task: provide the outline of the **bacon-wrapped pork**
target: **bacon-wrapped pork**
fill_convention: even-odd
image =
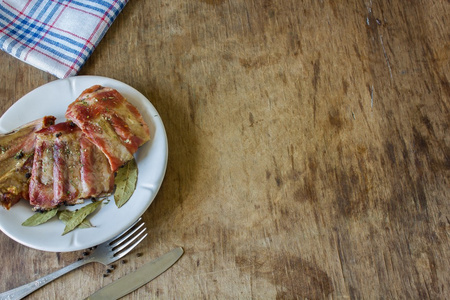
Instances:
[[[35,132],[43,128],[53,125],[55,121],[55,117],[51,116],[47,116],[26,124],[9,133],[0,135],[0,204],[7,209],[18,202],[21,198],[29,200],[28,194],[29,180],[31,174],[35,145]]]
[[[150,139],[149,129],[138,110],[121,95],[117,90],[99,85],[95,85],[85,90],[74,102],[70,104],[66,112],[66,118],[77,124],[90,140],[101,149],[108,159],[112,170],[115,171],[126,162],[131,159],[138,148]]]
[[[29,190],[30,204],[34,206],[34,210],[48,210],[63,205],[71,205],[79,203],[88,198],[102,196],[112,193],[114,186],[114,175],[105,156],[94,144],[89,141],[84,133],[73,122],[63,122],[41,130],[36,133],[36,146]]]

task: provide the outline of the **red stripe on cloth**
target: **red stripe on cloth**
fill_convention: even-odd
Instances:
[[[57,59],[42,51],[35,49],[34,51],[39,53],[57,62],[62,65],[66,66],[66,67],[74,69],[73,67]],[[18,43],[24,46],[29,47],[26,44],[18,40],[17,39],[17,43]],[[15,38],[14,37],[6,33],[5,34],[5,35],[11,38]],[[25,59],[24,60],[25,62]]]
[[[98,30],[102,22],[106,22],[107,25],[109,23],[105,21],[106,17],[106,16],[114,5],[116,4],[118,0],[116,0],[109,6],[108,10],[106,10],[100,21],[97,25],[88,39],[89,43],[90,41],[92,45],[93,44],[91,41],[93,37]],[[81,50],[79,54],[72,64],[71,69],[74,69],[76,64],[79,62],[79,58],[80,58],[82,54],[85,50],[87,46],[86,43]],[[70,75],[70,69],[65,75],[64,77],[66,77]]]
[[[72,32],[56,27],[52,27],[52,29],[68,34],[80,40],[82,40],[93,46],[95,46],[89,40]],[[10,7],[10,8],[18,13],[23,15],[23,17],[32,21],[39,24],[47,26],[48,24],[24,14],[15,8],[14,7]],[[12,24],[14,22],[10,22],[5,28]],[[101,17],[96,16],[99,18]],[[29,0],[31,1],[33,0]]]
[[[42,34],[40,39],[35,43],[33,47],[29,48],[29,50],[26,54],[24,58],[26,60],[29,54],[30,53],[35,50],[36,46],[42,41],[47,34],[53,27],[54,25],[68,5],[68,2],[67,4],[63,4],[63,8],[62,8],[57,16],[54,20],[52,24],[48,24],[48,29],[44,32],[46,33]],[[69,4],[70,2],[72,0],[69,0]]]
[[[18,10],[8,3],[4,3],[8,6],[12,9],[13,9],[19,13],[14,19],[3,28],[0,32],[4,32],[4,30],[10,26],[16,21],[17,21],[20,15],[27,16],[24,13],[24,11],[28,6],[31,2],[33,0],[29,0],[24,7],[22,11],[20,11]]]

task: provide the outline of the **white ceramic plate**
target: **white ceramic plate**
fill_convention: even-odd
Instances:
[[[12,239],[22,244],[35,249],[54,252],[65,252],[86,249],[102,243],[116,236],[130,226],[146,211],[155,197],[161,185],[166,171],[168,152],[167,136],[161,119],[157,111],[147,98],[130,86],[119,81],[108,78],[95,76],[78,76],[62,80],[57,80],[44,85],[27,94],[10,107],[0,119],[0,133],[6,133],[28,122],[50,114],[57,118],[56,122],[65,121],[64,115],[68,105],[72,102],[88,87],[97,84],[117,89],[130,103],[136,106],[149,126],[152,139],[141,147],[135,155],[138,166],[138,177],[137,188],[128,202],[118,210],[113,198],[90,218],[93,228],[77,229],[63,236],[64,224],[56,218],[44,224],[34,227],[25,227],[20,224],[32,215],[31,206],[23,199],[9,210],[0,207],[0,229]],[[67,208],[73,210],[91,202],[85,201],[87,203]]]

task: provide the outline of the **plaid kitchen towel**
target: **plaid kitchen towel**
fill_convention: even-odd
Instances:
[[[129,0],[0,0],[0,45],[2,50],[31,65],[48,72],[60,78],[64,78],[75,75],[92,53],[115,19]]]

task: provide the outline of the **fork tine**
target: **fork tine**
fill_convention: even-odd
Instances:
[[[123,237],[123,236],[129,232],[129,230],[133,228],[137,223],[141,221],[142,218],[138,218],[134,223],[123,232],[119,235],[109,240],[107,243],[110,245],[114,243],[119,239]]]
[[[128,240],[122,240],[113,249],[116,253],[124,249],[129,245],[134,242],[134,241],[142,236],[143,232],[144,234],[146,230],[146,228],[143,228],[143,229],[131,238]],[[126,241],[123,243],[121,242]],[[134,233],[136,230],[133,232]],[[145,236],[147,235],[146,233]]]
[[[114,240],[113,242],[109,243],[110,246],[115,247],[119,246],[122,243],[126,240],[133,236],[137,231],[141,229],[141,227],[145,226],[145,223],[141,223],[140,225],[133,229],[131,228],[126,232],[119,237]],[[143,229],[146,230],[146,228]]]
[[[137,246],[147,235],[147,233],[143,236],[137,241],[127,249],[121,252],[115,254],[114,256],[116,259],[120,259],[121,258],[127,254]]]

